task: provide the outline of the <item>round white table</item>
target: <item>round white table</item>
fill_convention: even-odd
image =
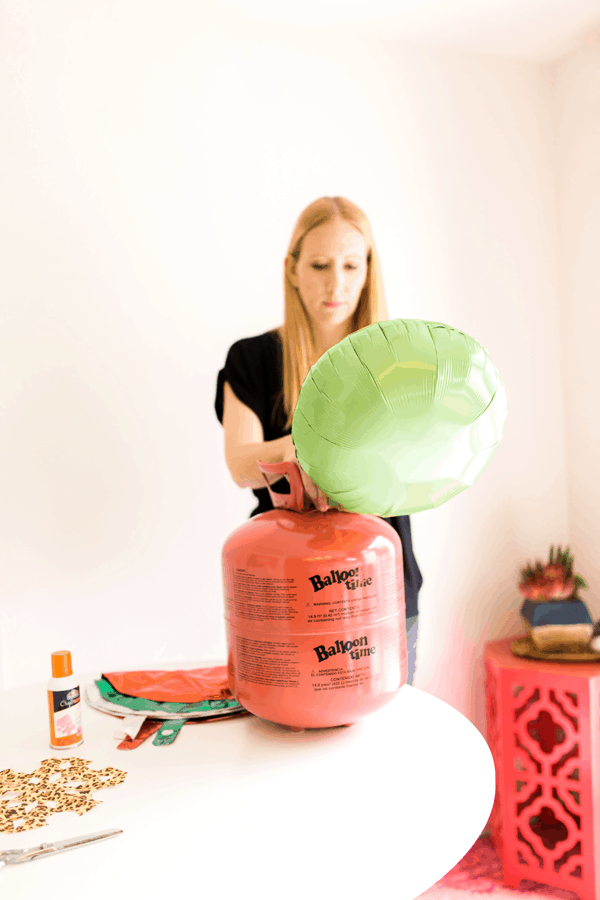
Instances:
[[[102,803],[80,816],[73,811],[53,815],[45,827],[11,834],[0,831],[0,852],[119,827],[124,834],[54,856],[0,868],[0,895],[27,900],[63,900],[67,895],[97,900],[113,897],[178,897],[227,900],[255,895],[264,900],[290,900],[347,895],[395,900],[413,900],[453,868],[477,840],[491,813],[495,789],[494,760],[483,736],[463,715],[428,693],[405,684],[389,705],[349,727],[292,732],[254,716],[185,724],[172,745],[152,746],[153,735],[135,750],[118,750],[114,734],[120,720],[82,703],[83,744],[73,750],[51,750],[45,682],[0,693],[0,769],[32,773],[44,759],[77,757],[90,761],[90,770],[112,766],[129,773],[122,784],[92,793]],[[173,669],[225,663],[197,663],[149,666]],[[81,689],[98,676],[98,672],[80,676]]]

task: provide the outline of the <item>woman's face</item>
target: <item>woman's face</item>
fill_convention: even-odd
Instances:
[[[331,331],[340,326],[354,314],[367,276],[367,246],[365,238],[347,222],[337,218],[308,231],[302,242],[300,254],[297,264],[292,257],[287,257],[287,273],[292,285],[298,289],[301,299],[311,317],[324,332]]]

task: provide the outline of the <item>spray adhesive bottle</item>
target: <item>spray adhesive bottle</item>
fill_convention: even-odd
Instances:
[[[50,726],[50,748],[55,749],[75,748],[83,743],[81,720],[81,710],[79,680],[73,674],[72,670],[71,653],[65,650],[51,653],[52,675],[47,684]]]

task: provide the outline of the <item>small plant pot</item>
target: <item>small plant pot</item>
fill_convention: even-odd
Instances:
[[[554,601],[528,600],[523,603],[520,612],[534,645],[541,650],[547,651],[580,652],[589,648],[594,628],[593,621],[585,603],[579,599]]]

